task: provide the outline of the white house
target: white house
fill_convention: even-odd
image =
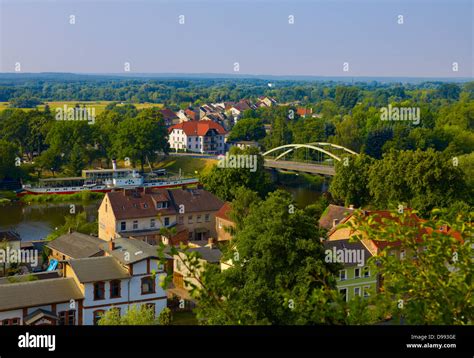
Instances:
[[[169,127],[169,144],[172,149],[199,153],[220,154],[225,153],[225,136],[227,133],[222,126],[212,121],[188,121]]]
[[[123,238],[101,243],[105,256],[74,259],[64,262],[62,272],[55,272],[53,278],[51,273],[44,273],[37,275],[38,280],[25,282],[11,283],[6,279],[0,280],[0,324],[5,325],[95,325],[103,313],[111,309],[119,309],[122,316],[133,305],[153,307],[157,317],[166,305],[166,291],[159,285],[166,274],[163,267],[159,262],[157,250],[143,241]]]

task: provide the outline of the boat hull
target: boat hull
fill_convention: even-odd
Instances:
[[[199,179],[185,179],[183,180],[178,180],[166,182],[150,183],[145,183],[139,186],[131,187],[108,187],[104,185],[93,187],[60,187],[56,188],[32,187],[24,187],[22,192],[17,193],[17,196],[32,195],[38,195],[51,194],[62,195],[73,194],[81,192],[98,192],[105,193],[110,192],[115,190],[130,189],[134,189],[143,190],[146,188],[168,188],[179,187],[185,185],[192,185],[199,184]]]

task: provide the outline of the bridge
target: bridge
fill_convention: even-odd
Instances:
[[[322,142],[313,142],[315,143],[301,144],[289,144],[280,146],[272,149],[262,154],[265,160],[264,167],[280,170],[306,173],[313,174],[333,176],[335,173],[334,161],[341,161],[344,154],[357,155],[359,154],[345,147],[330,143]],[[316,161],[313,160],[304,162],[296,161],[280,160],[290,153],[299,149],[304,149],[314,151],[317,155]],[[272,154],[278,154],[275,158]]]

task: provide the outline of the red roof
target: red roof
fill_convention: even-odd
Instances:
[[[188,121],[175,125],[174,125],[169,128],[169,132],[171,133],[173,129],[182,129],[187,136],[202,136],[206,135],[208,131],[213,129],[217,131],[221,135],[227,134],[226,133],[225,129],[220,125],[212,121]]]
[[[216,217],[218,217],[225,220],[233,222],[232,221],[232,220],[229,216],[230,210],[231,212],[231,207],[230,203],[226,202],[224,204],[216,214]]]
[[[312,113],[312,109],[310,108],[299,107],[298,109],[297,107],[297,114],[301,116],[310,115]]]

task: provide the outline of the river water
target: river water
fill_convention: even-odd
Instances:
[[[30,205],[19,202],[15,202],[7,205],[0,205],[0,231],[9,230],[14,230],[19,233],[23,241],[42,240],[58,227],[64,224],[65,220],[65,216],[70,215],[70,207],[68,203],[42,204],[34,204]],[[75,208],[76,214],[86,211],[88,219],[93,221],[97,216],[97,211],[99,206],[99,202],[92,202],[84,205],[80,204],[75,204]]]
[[[23,241],[42,240],[58,227],[64,224],[66,215],[70,215],[69,210],[70,210],[69,203],[49,203],[33,204],[29,205],[21,202],[16,202],[5,205],[0,205],[0,231],[9,230],[14,230],[18,232]],[[298,207],[303,207],[316,202],[320,199],[324,188],[316,188],[311,185],[278,185],[279,188],[284,189],[291,193]],[[84,204],[76,204],[76,214],[86,211],[88,220],[93,221],[97,218],[97,211],[101,201]]]

